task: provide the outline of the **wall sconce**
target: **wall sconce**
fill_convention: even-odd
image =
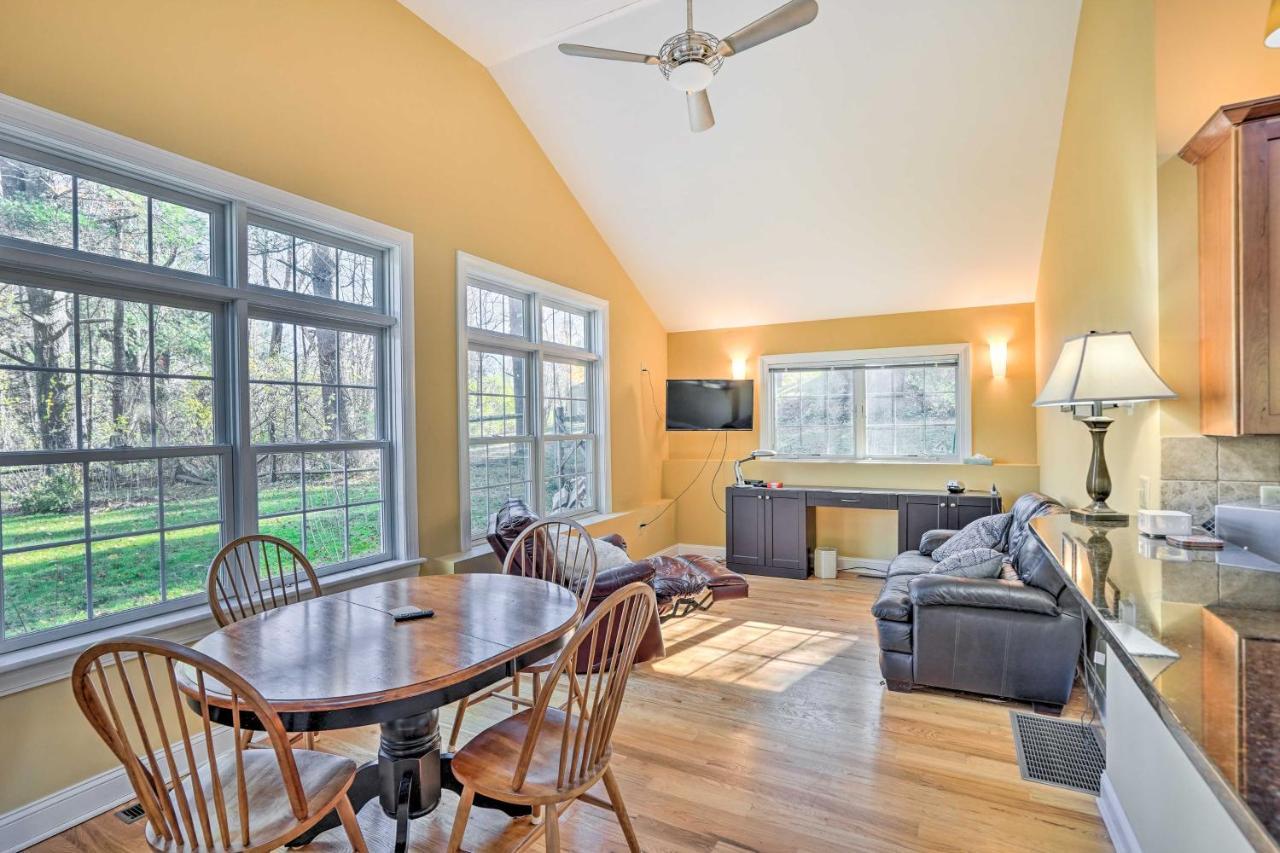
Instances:
[[[1269,48],[1276,48],[1280,47],[1280,0],[1272,0],[1269,10],[1266,26],[1264,33],[1264,45]]]
[[[1002,379],[1006,377],[1007,367],[1007,341],[1003,340],[991,340],[989,343],[989,351],[992,374],[993,378]]]
[[[733,357],[731,364],[731,371],[733,380],[742,380],[746,378],[747,368],[746,359],[741,357]]]

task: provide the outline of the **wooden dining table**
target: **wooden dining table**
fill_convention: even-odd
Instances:
[[[348,795],[356,812],[376,795],[385,813],[397,821],[396,852],[407,848],[409,821],[430,813],[437,807],[442,789],[462,790],[451,771],[451,755],[442,754],[437,709],[488,686],[561,649],[578,619],[576,596],[562,587],[534,578],[484,573],[411,578],[375,584],[278,608],[223,627],[196,643],[194,648],[231,668],[256,688],[279,715],[288,732],[312,732],[379,724],[381,733],[378,757],[359,769]],[[215,686],[207,689],[211,719],[230,726],[232,720],[230,696]],[[434,617],[396,623],[388,611],[406,604],[434,610]],[[334,812],[288,846],[300,846],[340,822]],[[515,817],[530,809],[477,797],[474,806],[498,809]],[[242,713],[241,726],[261,730],[260,722]]]

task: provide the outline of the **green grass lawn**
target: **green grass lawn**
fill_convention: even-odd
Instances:
[[[3,556],[5,637],[12,637],[86,619],[88,595],[84,543]],[[90,543],[93,553],[93,604],[96,617],[161,602],[161,535],[154,532]],[[204,496],[165,501],[165,526],[197,524],[180,530],[166,530],[164,538],[165,600],[204,594],[207,569],[220,544],[219,507],[217,497]],[[344,518],[341,508],[262,520],[259,529],[300,546],[302,526],[306,524],[309,558],[317,567],[341,561],[344,556]],[[0,520],[4,544],[10,548],[83,537],[83,516],[79,513],[12,516]],[[157,528],[158,510],[154,501],[90,512],[91,535],[98,536]],[[351,560],[382,551],[380,505],[351,507],[348,537]],[[259,503],[261,515],[301,510],[298,489],[285,487],[260,490]],[[350,489],[352,500],[377,498],[376,485],[373,491]]]

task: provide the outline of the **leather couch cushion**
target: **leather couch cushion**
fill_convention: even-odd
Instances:
[[[878,619],[884,619],[901,622],[907,622],[911,620],[912,610],[908,587],[908,583],[919,575],[913,574],[901,574],[887,578],[878,598],[872,608],[873,615]]]
[[[746,579],[715,559],[701,555],[652,556],[640,563],[653,568],[655,593],[661,603],[676,597],[695,597],[704,590],[709,589],[717,601],[748,597],[749,589]]]
[[[915,575],[932,571],[937,565],[930,557],[922,555],[919,551],[908,551],[900,554],[891,561],[886,577],[894,577],[904,575]]]
[[[920,607],[954,606],[1016,611],[1057,617],[1059,609],[1054,598],[1042,590],[1018,582],[929,575],[914,578],[909,581],[909,597],[913,605]]]
[[[951,529],[931,529],[922,534],[919,546],[919,553],[926,556],[932,555],[933,551],[944,543],[959,531]]]
[[[911,654],[913,650],[912,645],[912,626],[910,622],[899,622],[887,620],[877,620],[876,624],[879,637],[879,647],[883,650]]]

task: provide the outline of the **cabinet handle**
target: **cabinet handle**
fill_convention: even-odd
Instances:
[[[859,503],[861,498],[847,498],[845,499],[841,499],[841,503]]]

